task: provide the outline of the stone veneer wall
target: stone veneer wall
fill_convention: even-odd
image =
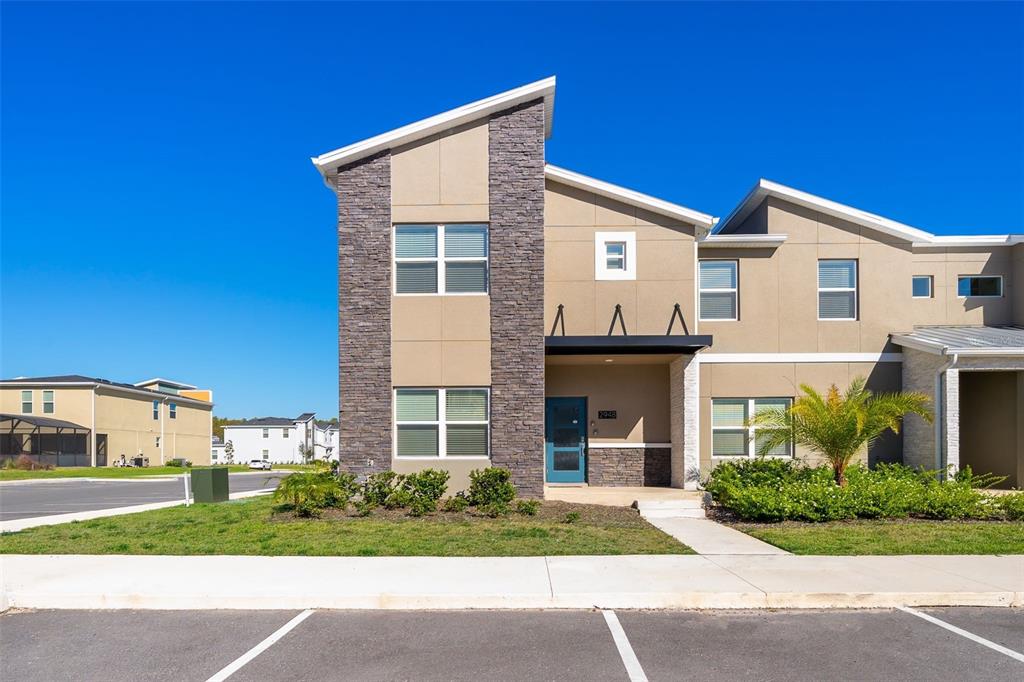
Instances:
[[[665,487],[671,485],[671,448],[631,448],[592,448],[588,449],[587,466],[588,484],[592,486],[654,486]]]
[[[671,455],[671,487],[696,489],[700,478],[699,445],[700,424],[699,413],[699,362],[695,355],[685,355],[671,362],[669,367],[670,377]]]
[[[536,100],[496,114],[489,120],[490,308],[491,360],[491,448],[493,465],[509,469],[521,496],[539,498],[543,496],[544,446],[544,331],[543,327],[544,261],[544,146],[545,116],[543,100]]]
[[[386,151],[340,169],[337,175],[339,268],[339,461],[343,470],[358,474],[388,470],[391,466],[391,419],[392,415],[390,309],[391,283],[391,221],[390,152]]]

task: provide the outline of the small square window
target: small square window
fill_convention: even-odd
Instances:
[[[595,280],[635,280],[637,267],[636,236],[634,232],[596,232],[595,237]]]
[[[620,270],[624,271],[626,268],[626,246],[625,242],[605,242],[606,256],[606,266],[608,270]]]
[[[932,298],[933,280],[932,276],[923,275],[925,276],[912,276],[912,298]]]

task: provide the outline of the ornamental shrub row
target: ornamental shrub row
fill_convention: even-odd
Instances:
[[[935,471],[917,470],[897,464],[879,464],[873,470],[859,464],[847,470],[847,484],[842,487],[835,484],[831,468],[826,466],[811,467],[789,460],[760,458],[735,462],[725,462],[714,469],[705,486],[719,507],[746,521],[765,522],[793,521],[820,522],[860,518],[999,519],[1024,520],[1024,492],[997,496],[988,495],[981,489],[1000,481],[999,477],[974,475],[968,468],[949,480],[940,481]]]

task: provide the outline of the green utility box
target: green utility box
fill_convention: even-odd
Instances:
[[[190,473],[193,498],[195,503],[212,503],[225,501],[229,500],[229,480],[227,467],[215,467],[200,469],[192,469]]]

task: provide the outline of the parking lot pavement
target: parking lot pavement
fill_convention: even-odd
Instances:
[[[69,479],[0,486],[0,521],[96,510],[184,499],[184,483],[178,478],[171,480],[96,480],[86,481]],[[276,487],[279,480],[290,472],[229,474],[229,488],[232,493]]]
[[[614,612],[623,632],[619,643],[601,611],[463,611],[459,612],[317,611],[302,620],[298,611],[60,611],[14,612],[0,616],[0,679],[30,682],[58,680],[296,680],[644,680],[712,679],[807,680],[832,679],[883,680],[1018,680],[1024,678],[1019,644],[1024,630],[1024,610],[947,608],[922,611],[968,632],[960,635],[908,612],[893,610],[861,611],[822,611]],[[628,674],[625,659],[632,654],[638,664]],[[1001,652],[984,643],[1015,649]]]

